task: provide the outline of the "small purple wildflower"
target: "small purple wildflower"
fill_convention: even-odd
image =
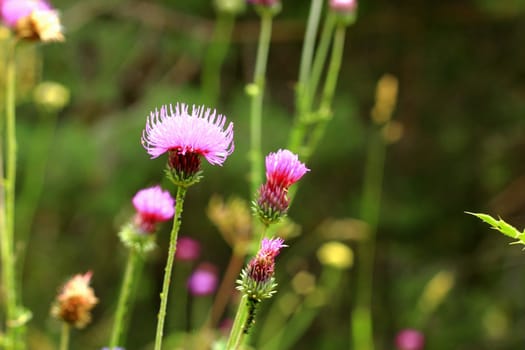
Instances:
[[[137,212],[135,219],[135,224],[143,231],[147,233],[151,233],[155,231],[155,227],[157,223],[171,219],[174,214],[174,208],[175,200],[173,199],[168,191],[163,191],[160,186],[155,186],[141,190],[133,197],[132,202]]]
[[[400,350],[423,350],[425,341],[424,336],[420,331],[413,329],[403,329],[396,335],[395,341],[396,347]]]
[[[188,111],[188,105],[177,103],[174,110],[172,106],[164,106],[158,111],[152,112],[147,120],[145,129],[142,136],[142,143],[150,156],[155,158],[169,151],[182,155],[195,154],[205,157],[208,162],[213,165],[222,165],[225,160],[234,150],[233,135],[233,122],[229,123],[225,130],[226,117],[204,107],[193,107],[191,115]]]
[[[357,6],[357,0],[330,0],[330,8],[335,11],[342,12],[352,12],[356,10]]]
[[[182,236],[178,238],[177,243],[177,247],[175,255],[175,259],[182,261],[194,261],[198,259],[200,255],[200,243],[196,240],[189,237]]]
[[[304,163],[300,162],[297,155],[288,150],[279,149],[277,152],[269,154],[266,158],[266,175],[268,183],[277,186],[287,188],[302,178],[303,175],[310,170],[306,167]]]
[[[196,270],[192,273],[187,282],[187,286],[190,293],[195,296],[205,296],[213,294],[217,288],[218,280],[217,270],[215,266],[208,263],[203,263],[198,266]]]

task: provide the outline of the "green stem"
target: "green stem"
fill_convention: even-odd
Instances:
[[[244,337],[244,329],[246,322],[248,318],[249,308],[248,299],[246,295],[243,295],[240,301],[236,315],[230,334],[225,350],[237,350],[241,344]]]
[[[321,14],[322,10],[323,0],[312,0],[305,35],[303,48],[301,56],[301,60],[299,74],[299,78],[298,83],[299,87],[305,87],[309,79],[313,53],[314,49],[317,32]]]
[[[69,349],[70,331],[70,327],[68,323],[64,322],[62,324],[61,336],[60,345],[60,350],[67,350]]]
[[[351,320],[351,330],[353,345],[353,349],[374,350],[373,335],[373,323],[371,310],[373,283],[373,268],[375,256],[375,240],[379,217],[386,147],[379,130],[375,129],[372,136],[368,150],[367,162],[365,167],[363,193],[361,203],[361,210],[360,217],[368,224],[369,230],[369,235],[368,240],[362,242],[359,248],[359,261],[357,275],[356,303]]]
[[[170,236],[170,240],[168,254],[163,283],[163,287],[160,296],[161,303],[158,315],[158,319],[156,332],[155,345],[154,350],[161,350],[164,326],[164,321],[165,321],[168,297],[174,258],[176,250],[177,237],[181,224],[181,219],[183,208],[183,204],[187,189],[181,186],[178,186],[176,198],[175,214],[173,222],[173,227]]]
[[[57,113],[55,112],[48,113],[42,112],[40,118],[40,124],[34,131],[33,140],[38,141],[32,143],[27,158],[26,165],[27,173],[31,176],[25,176],[18,199],[17,207],[19,208],[17,217],[20,218],[16,221],[17,233],[20,242],[24,243],[19,256],[18,265],[19,271],[24,271],[24,265],[29,243],[31,230],[41,194],[44,186],[46,170],[48,162],[50,146],[52,144],[54,131],[56,127]],[[17,285],[20,290],[23,290],[22,283],[22,276],[18,276],[18,281]]]
[[[291,132],[288,147],[291,151],[302,155],[302,146],[309,122],[309,117],[315,97],[323,68],[325,64],[335,24],[335,15],[330,11],[327,15],[323,27],[319,43],[315,55],[310,76],[302,91],[297,100],[297,114],[294,121],[294,125]]]
[[[324,135],[327,124],[331,120],[333,115],[332,106],[333,99],[341,67],[344,51],[346,29],[346,25],[342,25],[337,26],[334,36],[334,40],[330,62],[321,99],[321,102],[318,113],[318,119],[311,136],[308,141],[303,160],[307,161]]]
[[[225,12],[219,12],[218,15],[210,45],[207,53],[204,59],[203,74],[202,78],[203,88],[206,100],[209,105],[214,105],[218,100],[220,93],[220,79],[221,67],[228,51],[230,45],[232,32],[235,18],[233,14]]]
[[[129,252],[126,268],[118,302],[114,324],[110,340],[110,349],[118,346],[122,346],[125,344],[122,340],[122,334],[129,304],[130,306],[130,298],[134,282],[135,273],[141,258],[137,251],[135,249],[131,248]]]
[[[18,338],[16,329],[17,307],[16,284],[14,254],[14,234],[16,163],[17,146],[16,141],[15,97],[16,83],[15,41],[9,44],[7,56],[6,71],[6,85],[5,89],[6,111],[5,129],[6,135],[6,179],[2,178],[3,184],[2,208],[1,219],[2,230],[1,234],[2,244],[2,272],[5,296],[6,318],[7,331],[6,329],[7,349],[13,349],[17,348]]]
[[[262,183],[262,146],[261,142],[262,136],[262,109],[265,86],[265,81],[266,69],[271,38],[273,15],[270,9],[266,11],[262,10],[260,13],[261,19],[261,26],[258,43],[257,55],[254,74],[253,84],[253,91],[249,92],[251,98],[250,121],[250,152],[251,168],[250,185],[251,195],[256,193],[259,185]]]

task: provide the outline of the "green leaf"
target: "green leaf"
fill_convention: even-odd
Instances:
[[[503,220],[501,218],[498,220],[487,214],[467,212],[466,213],[475,216],[492,226],[492,228],[497,230],[509,237],[521,240],[522,233],[514,227]]]

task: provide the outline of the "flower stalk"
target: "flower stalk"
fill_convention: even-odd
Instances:
[[[158,314],[158,318],[154,350],[161,350],[164,326],[164,321],[165,321],[168,298],[171,277],[176,248],[177,239],[181,224],[181,219],[184,201],[187,190],[187,188],[182,186],[178,186],[177,190],[175,210],[175,215],[173,221],[173,225],[170,238],[167,261],[166,263],[162,291],[160,295],[160,308]]]
[[[2,187],[3,193],[2,204],[2,213],[0,218],[2,225],[1,237],[2,257],[2,274],[5,296],[6,318],[6,349],[16,349],[18,341],[17,320],[17,293],[14,248],[15,195],[17,152],[15,107],[16,75],[15,49],[16,45],[16,41],[11,41],[8,45],[6,68],[5,107],[5,140],[6,177],[2,179]]]
[[[202,84],[205,97],[207,103],[212,105],[216,103],[220,95],[220,85],[221,67],[226,57],[231,40],[232,33],[235,22],[235,15],[229,12],[222,11],[218,11],[218,15],[209,49],[205,57],[203,68]]]
[[[70,335],[70,325],[66,322],[62,322],[61,334],[60,343],[60,350],[67,350],[69,349]]]
[[[271,8],[260,7],[259,12],[261,20],[261,27],[258,42],[257,56],[256,61],[253,82],[246,88],[251,100],[250,117],[250,149],[251,171],[250,181],[251,189],[250,193],[256,193],[258,185],[262,182],[262,115],[262,109],[264,94],[266,69],[271,38],[273,17],[275,13]]]
[[[123,345],[122,336],[125,324],[125,319],[130,301],[131,293],[133,288],[135,272],[139,267],[141,260],[141,258],[135,249],[130,248],[126,268],[118,301],[115,319],[110,341],[110,348],[114,348],[119,345]]]

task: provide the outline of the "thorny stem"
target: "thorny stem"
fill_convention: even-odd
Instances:
[[[245,325],[249,315],[249,303],[247,295],[243,295],[240,301],[236,315],[230,334],[225,350],[237,350],[242,342],[245,334],[244,331]]]
[[[163,283],[163,287],[160,296],[161,301],[159,310],[154,350],[161,350],[164,324],[166,313],[169,289],[173,264],[176,248],[177,238],[179,230],[180,230],[184,199],[186,194],[187,189],[182,186],[178,186],[176,198],[175,214],[173,222],[173,227],[170,236],[170,240],[168,254]]]

